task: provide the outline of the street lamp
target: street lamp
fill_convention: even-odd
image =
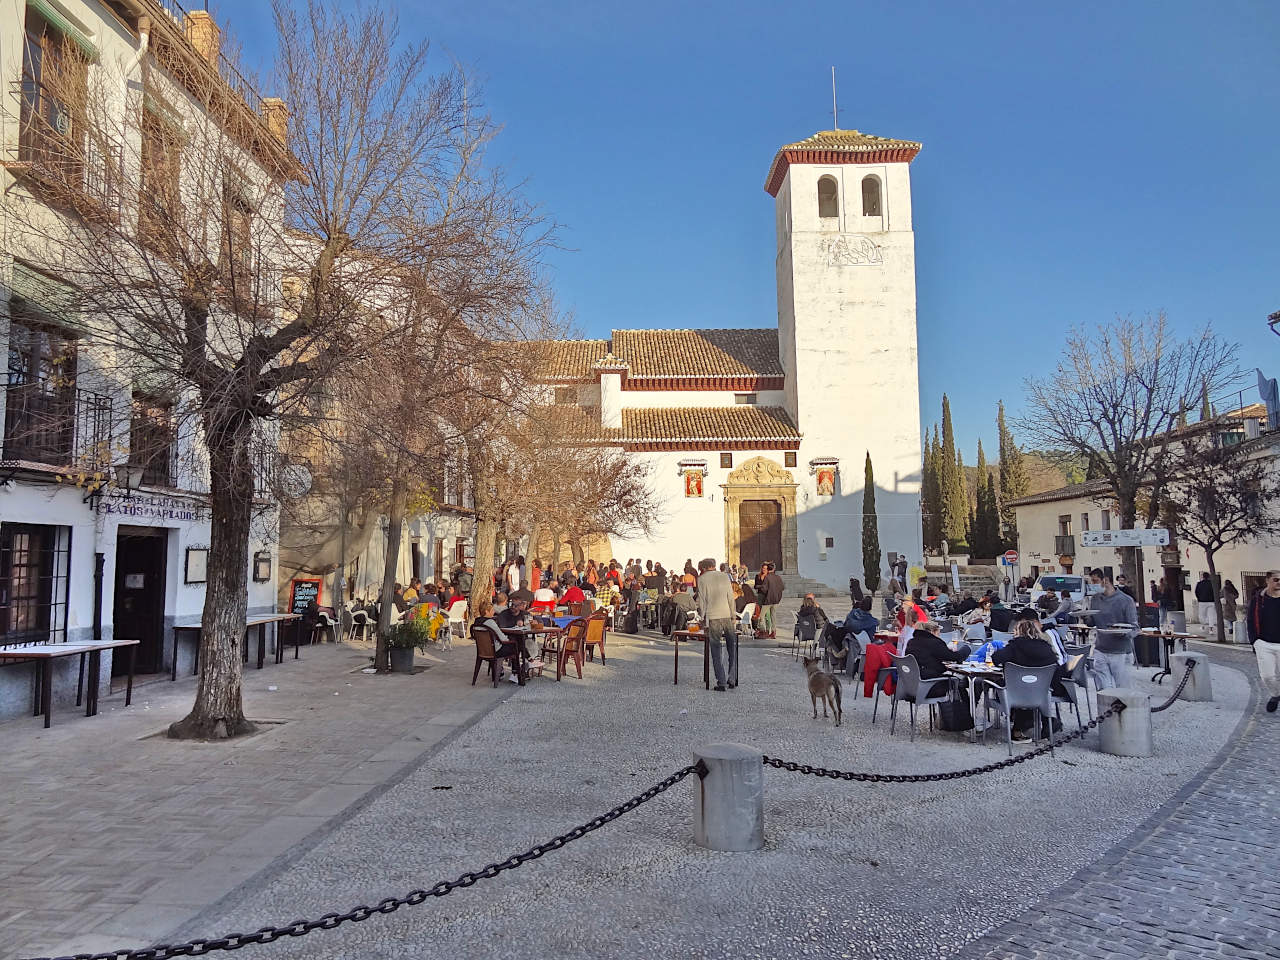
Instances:
[[[116,485],[123,490],[125,497],[132,497],[133,493],[142,485],[145,469],[143,465],[128,463],[115,465]]]

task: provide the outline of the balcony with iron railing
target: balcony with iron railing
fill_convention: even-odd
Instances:
[[[59,468],[92,471],[106,471],[111,464],[112,420],[112,402],[109,396],[80,388],[72,384],[47,380],[25,381],[10,382],[6,388],[3,447],[0,457],[8,466],[31,464]]]
[[[58,206],[73,208],[87,215],[94,214],[118,215],[120,210],[119,169],[118,158],[90,142],[70,108],[49,85],[26,77],[11,84],[11,98],[17,102],[18,140],[4,159],[4,166],[16,178],[24,181],[41,193],[42,198]]]

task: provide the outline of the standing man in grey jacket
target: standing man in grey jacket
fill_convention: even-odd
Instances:
[[[1138,621],[1137,607],[1133,598],[1118,590],[1110,576],[1104,573],[1101,577],[1102,591],[1091,598],[1091,609],[1085,612],[1096,631],[1097,638],[1093,655],[1095,684],[1098,689],[1126,687],[1129,679],[1127,659],[1133,648],[1132,640]]]
[[[714,690],[719,691],[736,688],[738,677],[738,640],[734,620],[734,596],[728,574],[717,570],[715,559],[707,558],[699,562],[697,604],[707,636],[716,682]],[[722,661],[720,646],[722,639],[727,649],[728,660],[727,671]]]

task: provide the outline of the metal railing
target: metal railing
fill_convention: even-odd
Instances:
[[[66,192],[65,201],[89,200],[107,210],[118,210],[120,199],[118,162],[115,158],[88,141],[69,108],[48,85],[29,78],[12,81],[11,88],[18,103],[18,143],[9,156],[29,174],[46,186]]]
[[[219,50],[217,68],[220,76],[235,93],[240,96],[251,109],[264,116],[263,99],[254,86],[240,71],[226,54]],[[179,0],[152,0],[173,19],[185,35],[187,22],[188,10]],[[208,4],[206,0],[199,8],[208,13]]]
[[[100,470],[109,467],[112,432],[112,402],[110,396],[78,388],[72,383],[66,385],[46,380],[12,382],[7,386],[3,441],[3,459],[25,461],[56,466]]]

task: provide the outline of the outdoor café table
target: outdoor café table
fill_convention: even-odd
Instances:
[[[975,719],[975,725],[966,733],[970,742],[974,742],[977,737],[976,705],[975,680],[980,679],[994,680],[1003,676],[1003,668],[983,661],[965,661],[958,663],[944,663],[944,668],[955,677],[962,677],[970,680],[967,684],[970,708],[970,715]]]
[[[81,658],[80,682],[77,689],[77,707],[80,703],[86,653],[88,657],[88,689],[85,698],[86,716],[94,716],[98,711],[98,693],[102,650],[129,647],[126,707],[131,704],[136,648],[141,642],[135,639],[120,640],[35,644],[22,647],[0,647],[0,661],[29,659],[36,662],[37,672],[33,702],[33,716],[44,715],[44,727],[48,728],[51,724],[52,690],[52,662],[55,658],[77,655]]]
[[[504,634],[520,641],[517,645],[519,652],[519,671],[521,680],[527,678],[528,672],[528,662],[532,657],[524,642],[527,638],[539,636],[550,637],[559,636],[564,632],[561,626],[557,625],[552,627],[547,627],[539,625],[529,626],[519,626],[502,628]],[[577,618],[568,617],[563,619],[567,622]]]
[[[682,630],[675,630],[672,634],[674,657],[674,671],[673,684],[678,686],[678,655],[680,642],[690,642],[701,639],[704,645],[704,671],[704,686],[710,690],[710,681],[709,634],[704,628],[698,631]]]
[[[257,668],[262,669],[265,659],[265,647],[266,625],[270,623],[279,623],[300,620],[302,615],[293,613],[276,613],[272,614],[250,615],[246,620],[246,630],[243,646],[243,662],[248,663],[249,657],[248,628],[258,626],[258,643]],[[173,630],[173,652],[171,668],[171,681],[176,681],[178,644],[180,631],[193,631],[196,636],[196,644],[193,657],[192,675],[197,675],[199,667],[199,641],[203,625],[198,619],[193,622],[175,624]],[[283,663],[283,647],[277,630],[276,663]],[[295,643],[295,659],[299,658],[300,644]]]
[[[1183,644],[1183,649],[1186,650],[1186,641],[1190,639],[1200,639],[1197,635],[1186,633],[1171,632],[1166,634],[1157,628],[1149,628],[1139,631],[1144,636],[1157,638],[1161,640],[1162,660],[1162,669],[1151,678],[1154,682],[1162,683],[1164,677],[1171,675],[1170,656],[1177,640],[1181,640]]]

